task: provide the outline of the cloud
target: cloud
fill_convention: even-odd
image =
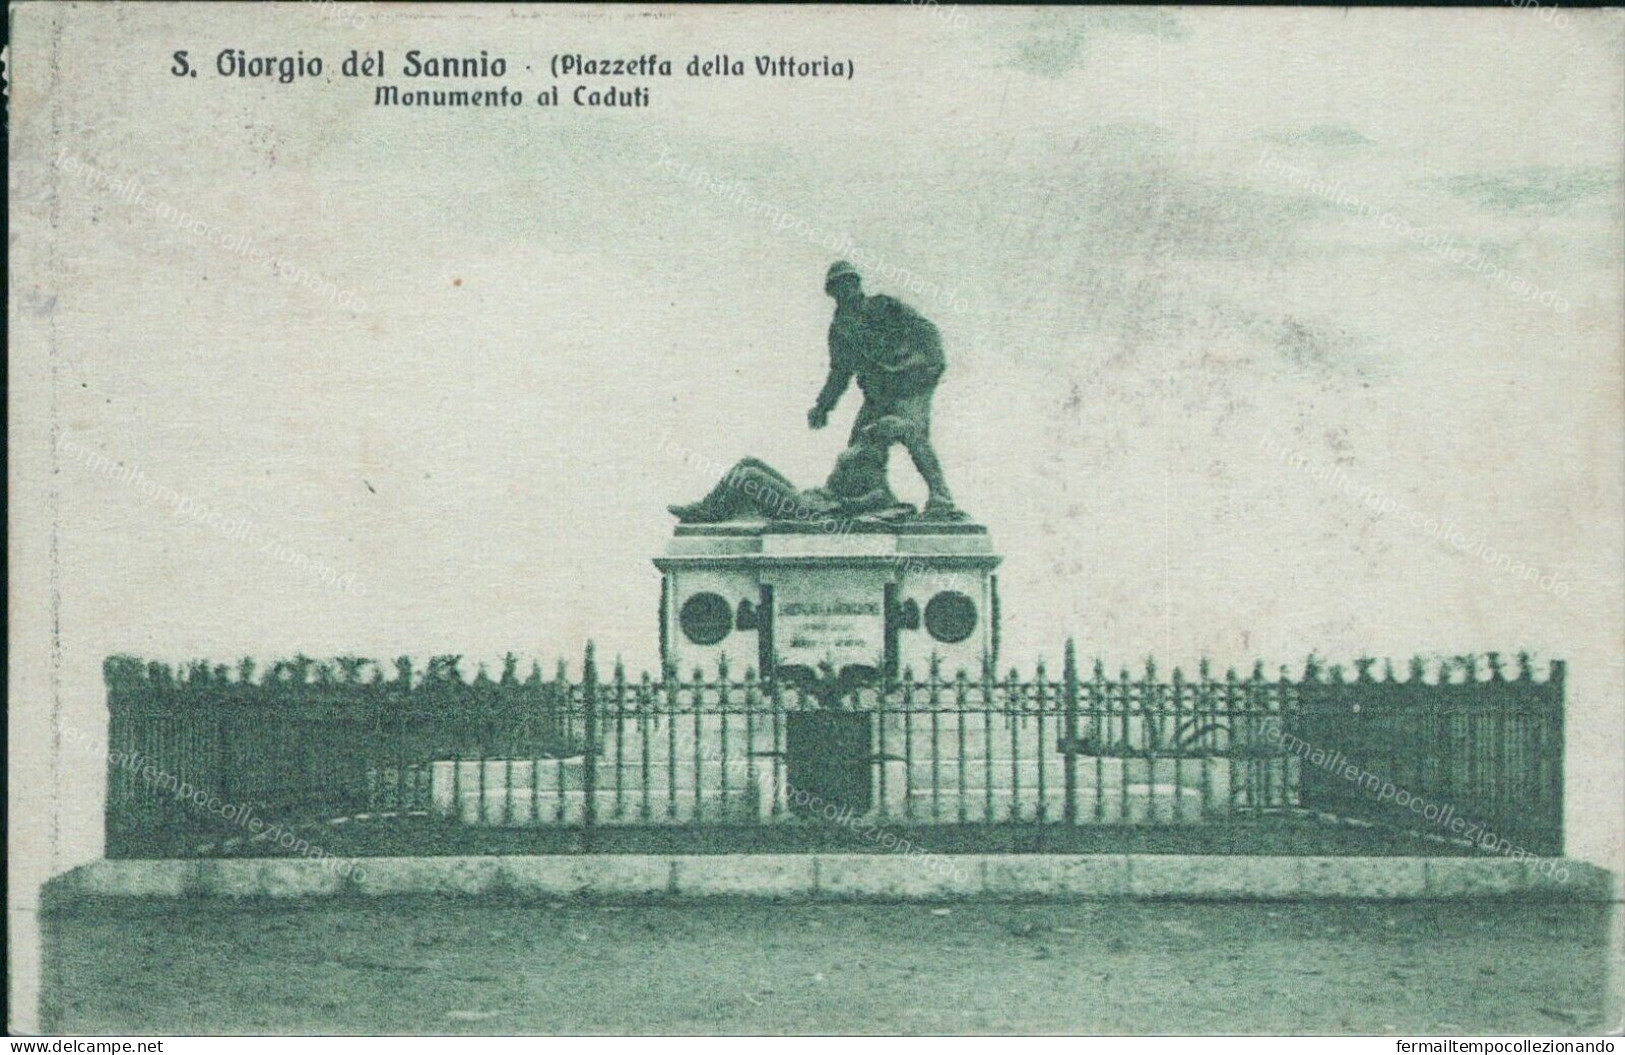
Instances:
[[[1094,126],[1083,133],[1079,141],[1080,147],[1096,158],[1105,158],[1118,154],[1126,161],[1136,162],[1152,154],[1163,155],[1174,141],[1173,136],[1166,130],[1146,121],[1117,121]]]
[[[1016,42],[1009,66],[1041,76],[1055,78],[1083,65],[1091,42],[1100,35],[1113,33],[1152,37],[1162,40],[1183,40],[1189,33],[1177,16],[1164,10],[1118,8],[1043,12],[1035,17],[1026,36]]]
[[[1618,174],[1601,167],[1562,168],[1537,166],[1451,177],[1440,181],[1449,193],[1489,210],[1507,213],[1530,211],[1556,213],[1565,211],[1575,204],[1605,195],[1613,197],[1620,183]]]
[[[1370,145],[1373,141],[1349,125],[1323,123],[1299,129],[1284,130],[1266,134],[1264,138],[1269,142],[1285,146],[1323,147],[1330,148],[1350,148]]]
[[[1291,364],[1316,370],[1345,367],[1349,364],[1361,339],[1345,329],[1314,323],[1287,314],[1272,324],[1275,329],[1274,340],[1275,349]]]

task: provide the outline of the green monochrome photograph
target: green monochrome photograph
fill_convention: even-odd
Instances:
[[[1463,7],[474,3],[18,1],[8,7],[8,514],[7,1021],[13,1051],[137,1053],[314,1045],[602,1048],[612,1038],[1069,1038],[1067,1050],[1324,1045],[1403,1053],[1612,1052],[1625,1018],[1625,40],[1621,9],[1514,2]]]

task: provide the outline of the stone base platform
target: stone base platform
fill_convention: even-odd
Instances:
[[[598,824],[693,824],[699,816],[713,823],[769,824],[791,816],[788,787],[777,766],[733,767],[728,781],[718,763],[695,766],[650,765],[646,795],[643,769],[599,764],[593,796],[594,816]],[[471,825],[504,827],[577,826],[584,822],[587,798],[581,760],[497,760],[433,763],[430,797],[436,814]],[[876,789],[875,806],[859,820],[954,821],[977,823],[989,819],[1037,822],[1040,798],[1036,766],[1028,765],[1013,789],[1009,765],[967,767],[961,792],[958,771],[948,766],[939,775],[935,797],[928,779],[911,787],[904,762],[884,762],[884,782]],[[1111,784],[1084,784],[1075,796],[1078,823],[1196,823],[1228,812],[1227,805],[1196,788],[1164,783],[1122,785],[1120,769]],[[1061,817],[1065,810],[1065,791],[1056,772],[1043,787],[1042,804],[1047,818]]]
[[[1616,898],[1611,872],[1573,860],[1482,858],[1217,856],[1213,855],[910,855],[864,854],[702,855],[588,855],[368,858],[342,862],[298,859],[101,860],[56,877],[46,888],[47,907],[87,898],[247,898],[276,899],[410,895],[622,899],[734,897],[822,900],[1088,899],[1129,898],[1208,900],[1421,900],[1495,898],[1606,902]]]
[[[995,570],[1001,561],[984,526],[966,522],[871,523],[826,519],[815,522],[744,520],[711,525],[679,524],[655,566],[662,572],[661,659],[686,676],[696,668],[712,675],[724,662],[735,675],[772,668],[813,679],[822,668],[865,672],[864,680],[911,671],[923,679],[935,659],[948,679],[961,670],[977,678],[985,660],[997,660],[999,606]]]

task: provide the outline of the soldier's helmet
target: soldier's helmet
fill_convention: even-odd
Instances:
[[[849,276],[854,280],[860,280],[860,275],[854,266],[846,261],[842,260],[834,263],[830,266],[826,274],[825,289],[830,290],[837,281]]]

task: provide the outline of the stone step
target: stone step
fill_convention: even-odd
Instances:
[[[509,788],[552,792],[585,790],[586,766],[580,758],[534,762],[529,760],[441,762],[431,764],[432,786],[450,795],[452,789],[468,793]],[[679,788],[721,789],[725,783],[732,788],[744,787],[755,778],[775,771],[775,758],[756,758],[753,763],[731,757],[726,767],[720,760],[702,760],[697,768],[693,761],[680,759],[676,765],[653,760],[647,768],[649,787],[663,789],[675,782]],[[643,788],[644,766],[630,761],[618,768],[612,760],[598,764],[595,784],[600,791],[621,787],[623,791]]]
[[[757,823],[763,814],[758,790],[730,791],[726,796],[706,792],[697,797],[693,790],[679,790],[674,797],[650,795],[650,819],[644,821],[641,796],[623,795],[618,803],[613,791],[594,793],[595,823],[607,825],[628,824]],[[578,826],[584,823],[586,797],[585,791],[537,792],[517,788],[509,790],[490,789],[485,792],[482,812],[480,794],[471,791],[457,799],[436,797],[435,807],[440,816],[455,817],[465,824],[499,827],[528,826]]]
[[[1012,752],[1012,723],[1016,754],[1032,758],[1041,752],[1059,759],[1062,724],[1046,719],[1042,726],[1032,718],[1010,722],[1001,717],[995,719],[990,733],[979,715],[973,715],[961,731],[956,721],[942,721],[933,735],[929,722],[917,719],[909,725],[887,719],[883,729],[877,724],[870,749],[896,755],[912,752],[917,757],[929,757],[933,750],[942,758],[956,757],[961,750],[976,757],[989,752],[1005,757]],[[748,749],[761,753],[784,749],[788,731],[782,722],[776,731],[770,721],[759,720],[749,727],[742,716],[728,716],[725,727],[720,716],[705,716],[697,737],[692,721],[680,718],[674,728],[666,721],[645,731],[638,723],[629,721],[619,728],[609,722],[600,728],[597,741],[603,758],[640,759],[645,750],[656,760],[675,751],[680,757],[693,756],[697,745],[702,755],[721,756],[725,738],[730,756]],[[492,757],[502,757],[507,753],[498,745],[489,749]],[[1137,733],[1129,738],[1136,747],[1143,742]]]
[[[1200,792],[1171,785],[1129,785],[1126,796],[1120,789],[1097,797],[1092,789],[1079,789],[1076,798],[1078,824],[1104,823],[1195,822],[1228,812],[1225,802],[1211,801],[1205,810]],[[962,815],[969,824],[987,820],[991,798],[991,816],[996,820],[1038,821],[1040,800],[1035,788],[1024,788],[1016,795],[1008,789],[994,789],[990,796],[985,788],[961,797],[957,794],[939,796],[934,807],[930,791],[909,793],[897,814],[910,823],[957,823]],[[1046,788],[1042,799],[1044,819],[1053,821],[1065,816],[1065,788]]]
[[[436,793],[498,791],[509,788],[550,792],[584,790],[587,768],[582,758],[555,760],[495,760],[432,763],[429,769]],[[1007,759],[995,758],[990,768],[984,759],[968,758],[962,781],[958,758],[938,760],[934,773],[931,761],[916,759],[911,768],[895,757],[887,761],[884,780],[888,788],[929,796],[934,781],[942,796],[976,795],[989,786],[1000,790],[1019,789],[1022,794],[1037,794],[1040,767],[1037,759],[1023,759],[1013,766]],[[1104,759],[1097,770],[1092,760],[1076,768],[1079,793],[1120,792],[1123,785],[1178,784],[1198,794],[1206,783],[1211,799],[1228,799],[1231,789],[1247,786],[1246,769],[1231,770],[1224,760],[1210,760],[1204,776],[1202,763],[1159,761],[1153,778],[1144,760]],[[663,758],[649,760],[647,786],[659,793],[674,783],[681,789],[717,790],[744,787],[754,779],[787,780],[782,758],[730,756],[726,767],[720,758],[695,760],[680,757],[674,766]],[[595,781],[600,792],[620,787],[624,794],[639,793],[645,784],[642,760],[627,760],[618,767],[612,759],[599,762]],[[1046,759],[1043,767],[1045,792],[1059,794],[1064,790],[1064,764],[1058,759]],[[394,783],[389,774],[381,775],[378,787],[386,792]],[[877,792],[882,779],[878,767],[873,771]]]
[[[1076,777],[1079,787],[1117,787],[1125,783],[1178,783],[1188,787],[1201,787],[1205,778],[1216,789],[1224,789],[1230,770],[1226,760],[1195,761],[1158,760],[1154,769],[1144,760],[1099,759],[1080,759],[1076,766]],[[1012,764],[1009,755],[994,755],[990,766],[986,757],[967,756],[964,771],[966,783],[971,786],[1009,786],[1017,779],[1022,787],[1037,786],[1040,769],[1039,758],[1025,756]],[[913,783],[929,787],[934,777],[942,787],[958,787],[961,769],[957,755],[933,759],[915,754],[910,772]],[[1065,757],[1059,754],[1042,758],[1043,781],[1048,785],[1063,785],[1065,780]]]
[[[605,824],[775,823],[792,821],[788,790],[763,778],[756,786],[731,790],[726,794],[702,790],[698,795],[690,788],[649,794],[649,816],[645,820],[643,795],[599,789],[594,796],[596,823]],[[495,787],[459,789],[455,795],[449,786],[437,786],[433,799],[436,812],[471,825],[508,826],[581,825],[585,819],[586,791]],[[999,790],[964,796],[941,796],[934,811],[930,794],[900,794],[889,788],[884,802],[877,801],[862,819],[883,824],[916,825],[966,823],[1040,820],[1037,792]],[[1076,799],[1078,823],[1194,823],[1225,812],[1222,803],[1210,803],[1205,812],[1200,795],[1171,785],[1155,786],[1139,785],[1098,799],[1091,791],[1080,791]],[[1064,792],[1047,789],[1043,799],[1043,820],[1056,821],[1065,814]],[[840,814],[831,803],[826,809],[836,817]],[[819,803],[806,804],[816,813]]]
[[[1042,741],[1030,736],[1018,740],[1013,749],[1009,737],[994,736],[990,742],[980,738],[968,738],[963,745],[955,737],[941,736],[933,743],[930,737],[918,737],[908,740],[901,737],[872,738],[869,751],[900,759],[908,756],[916,764],[929,763],[934,756],[940,764],[956,762],[962,753],[970,760],[979,760],[989,755],[1007,761],[1013,754],[1025,762],[1044,758],[1046,766],[1062,767],[1065,757],[1055,737],[1047,735]],[[730,761],[752,752],[761,758],[784,753],[786,746],[783,735],[776,743],[769,734],[759,734],[752,743],[742,735],[729,737],[726,754]],[[612,738],[600,742],[600,762],[612,763],[618,758],[627,766],[641,765],[646,745],[638,739],[630,737],[618,742]],[[675,756],[678,761],[689,762],[696,756],[696,741],[679,738],[675,745],[665,738],[656,736],[647,742],[648,757],[656,764]],[[1127,758],[1079,754],[1077,763],[1079,770],[1110,769],[1124,765],[1142,771],[1150,763],[1143,757]],[[1171,769],[1178,763],[1185,770],[1199,769],[1204,763],[1214,767],[1233,764],[1231,759],[1184,757],[1169,754],[1158,757],[1157,767]],[[698,743],[698,754],[705,760],[719,763],[724,753],[720,739],[708,737]]]

